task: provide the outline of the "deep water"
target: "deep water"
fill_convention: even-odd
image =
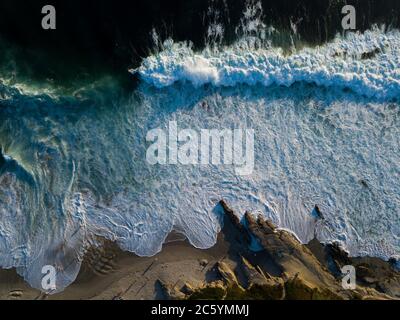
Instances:
[[[73,83],[80,79],[101,73],[115,74],[124,72],[128,67],[139,67],[142,58],[148,56],[154,46],[150,35],[154,28],[163,37],[172,36],[175,41],[192,41],[196,49],[202,49],[206,45],[209,26],[217,17],[224,27],[223,44],[233,44],[237,39],[236,29],[243,17],[243,13],[253,0],[139,0],[130,1],[122,0],[84,0],[54,0],[50,3],[55,6],[57,13],[57,29],[50,31],[41,29],[42,7],[49,3],[39,0],[3,0],[0,4],[0,66],[7,66],[40,81],[51,79],[59,84]],[[394,28],[399,27],[400,2],[396,0],[262,0],[263,14],[263,22],[268,26],[272,25],[283,34],[275,40],[279,46],[287,44],[290,39],[285,33],[291,33],[294,26],[299,34],[295,37],[308,44],[320,44],[330,40],[343,31],[341,25],[342,16],[341,9],[346,4],[354,5],[357,10],[357,30],[364,31],[376,24]]]

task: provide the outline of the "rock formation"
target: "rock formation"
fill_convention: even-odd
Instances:
[[[390,264],[375,258],[374,264],[368,263],[361,258],[350,258],[337,244],[322,245],[315,239],[308,245],[301,244],[292,233],[283,230],[279,230],[272,222],[246,212],[243,223],[224,200],[219,203],[224,210],[225,218],[224,230],[229,235],[235,252],[230,257],[216,263],[212,268],[216,271],[218,278],[212,281],[206,281],[197,286],[186,283],[180,288],[172,287],[165,283],[161,283],[166,299],[287,299],[291,300],[306,299],[327,299],[331,300],[354,299],[393,299],[400,298],[400,274]],[[357,288],[353,290],[345,290],[341,285],[341,279],[340,268],[346,264],[351,264],[355,266],[357,271]],[[262,248],[261,252],[254,254],[249,248],[252,239],[256,239]],[[277,274],[271,275],[265,266],[275,264]],[[263,259],[272,259],[267,263],[263,265]]]

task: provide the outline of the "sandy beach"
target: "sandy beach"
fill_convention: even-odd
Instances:
[[[289,232],[273,230],[271,222],[246,216],[248,228],[244,228],[234,213],[223,203],[226,212],[223,230],[219,233],[216,245],[209,249],[204,250],[193,248],[180,234],[174,233],[169,236],[161,252],[152,257],[140,257],[121,250],[113,243],[105,240],[100,248],[88,250],[80,272],[74,283],[61,293],[48,295],[31,288],[14,270],[0,270],[0,299],[102,299],[106,300],[117,299],[126,300],[161,299],[214,298],[212,290],[222,290],[228,297],[234,287],[238,299],[244,294],[254,295],[254,287],[263,288],[263,294],[254,296],[254,299],[397,299],[400,295],[400,273],[389,263],[376,258],[349,258],[346,253],[333,246],[324,246],[315,239],[307,245],[300,244]],[[342,290],[340,284],[341,276],[334,275],[331,264],[354,264],[358,273],[356,291]],[[258,252],[252,252],[248,247],[250,236],[255,236],[264,248]],[[211,294],[210,298],[203,294]],[[269,242],[266,247],[264,241]]]

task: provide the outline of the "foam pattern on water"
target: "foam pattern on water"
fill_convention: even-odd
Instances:
[[[400,174],[398,165],[400,161],[400,121],[399,104],[385,99],[396,95],[397,86],[392,84],[367,97],[356,90],[346,92],[339,86],[317,86],[303,82],[294,83],[288,88],[260,83],[194,87],[192,83],[171,80],[165,88],[153,79],[161,79],[148,67],[149,61],[159,61],[165,76],[180,63],[178,57],[170,52],[147,59],[140,72],[148,70],[148,84],[144,83],[128,98],[87,101],[54,99],[47,96],[30,96],[0,85],[0,143],[10,162],[0,173],[0,265],[4,268],[17,267],[18,272],[33,286],[41,289],[42,265],[53,264],[58,271],[56,292],[62,290],[76,279],[86,247],[96,244],[95,236],[102,236],[117,242],[121,248],[145,256],[157,254],[170,231],[174,229],[184,233],[192,244],[199,248],[208,248],[214,244],[221,227],[221,213],[217,206],[219,200],[223,198],[242,216],[246,210],[266,216],[281,227],[292,231],[305,243],[315,235],[322,241],[340,241],[352,255],[369,255],[387,258],[400,254]],[[149,144],[145,138],[148,131],[155,128],[167,129],[169,121],[176,121],[180,129],[204,129],[247,128],[255,130],[255,167],[252,175],[238,176],[232,166],[150,165],[146,160],[146,151]],[[367,62],[361,59],[359,64],[370,70],[387,70],[388,74],[377,82],[392,81],[398,57],[382,58],[396,48],[398,33],[380,34],[372,31],[363,35],[354,35],[348,40],[336,40],[351,53],[364,51],[355,46],[356,40],[363,39],[368,43],[381,44],[389,38],[384,54],[378,54]],[[303,50],[311,56],[326,54],[333,45],[329,43],[326,48]],[[316,203],[326,219],[318,222],[312,214]],[[243,55],[242,67],[251,54]],[[333,58],[344,66],[343,57]],[[361,81],[358,88],[365,88],[367,82]]]
[[[132,72],[137,72],[144,81],[159,88],[171,85],[176,82],[183,81],[189,82],[196,86],[211,84],[217,86],[233,86],[241,84],[270,86],[274,84],[286,86],[302,81],[328,87],[335,86],[350,89],[357,93],[370,97],[389,99],[398,98],[400,91],[400,32],[396,31],[384,33],[379,28],[361,33],[348,33],[345,38],[338,36],[333,42],[314,48],[305,48],[288,55],[278,48],[267,47],[255,49],[240,42],[236,45],[215,50],[206,49],[201,52],[194,51],[190,45],[185,43],[175,43],[170,39],[164,42],[164,50],[145,59],[141,66]]]

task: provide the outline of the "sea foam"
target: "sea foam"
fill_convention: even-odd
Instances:
[[[100,236],[116,242],[121,248],[143,256],[153,255],[160,251],[167,236],[173,229],[183,233],[194,247],[208,248],[214,245],[222,225],[218,201],[224,198],[240,217],[247,210],[255,214],[262,214],[280,227],[290,230],[304,243],[315,237],[324,242],[338,241],[353,255],[370,255],[387,259],[400,253],[400,194],[399,149],[400,121],[398,103],[386,100],[397,97],[398,54],[399,33],[375,30],[360,34],[353,34],[317,48],[307,48],[288,56],[273,48],[245,50],[243,45],[215,51],[210,49],[197,53],[187,45],[170,42],[163,51],[146,58],[138,71],[143,81],[128,100],[95,99],[93,103],[70,99],[67,105],[46,95],[28,95],[20,90],[0,85],[0,146],[18,165],[3,172],[0,178],[0,267],[15,268],[35,288],[41,289],[42,266],[49,265],[57,266],[57,293],[75,280],[86,249]],[[170,121],[176,121],[179,128],[197,130],[205,129],[248,128],[255,131],[255,166],[252,175],[238,176],[232,166],[150,165],[146,160],[146,133],[155,128],[166,129]],[[317,203],[325,220],[317,222],[311,213]]]
[[[238,84],[244,84],[251,85],[260,84],[267,87],[273,85],[289,86],[296,82],[303,82],[314,83],[320,86],[329,87],[335,86],[350,89],[359,94],[369,97],[389,99],[398,98],[400,91],[400,31],[385,32],[376,28],[362,33],[349,33],[344,37],[338,36],[332,42],[312,48],[304,48],[287,54],[281,49],[270,46],[255,49],[248,45],[243,45],[243,41],[238,44],[211,50],[210,47],[197,53],[188,43],[175,43],[170,39],[166,40],[162,51],[145,59],[140,67],[132,72],[137,72],[144,81],[158,88],[169,86],[176,82],[183,81],[189,82],[196,86],[211,84],[215,86],[234,86]]]

